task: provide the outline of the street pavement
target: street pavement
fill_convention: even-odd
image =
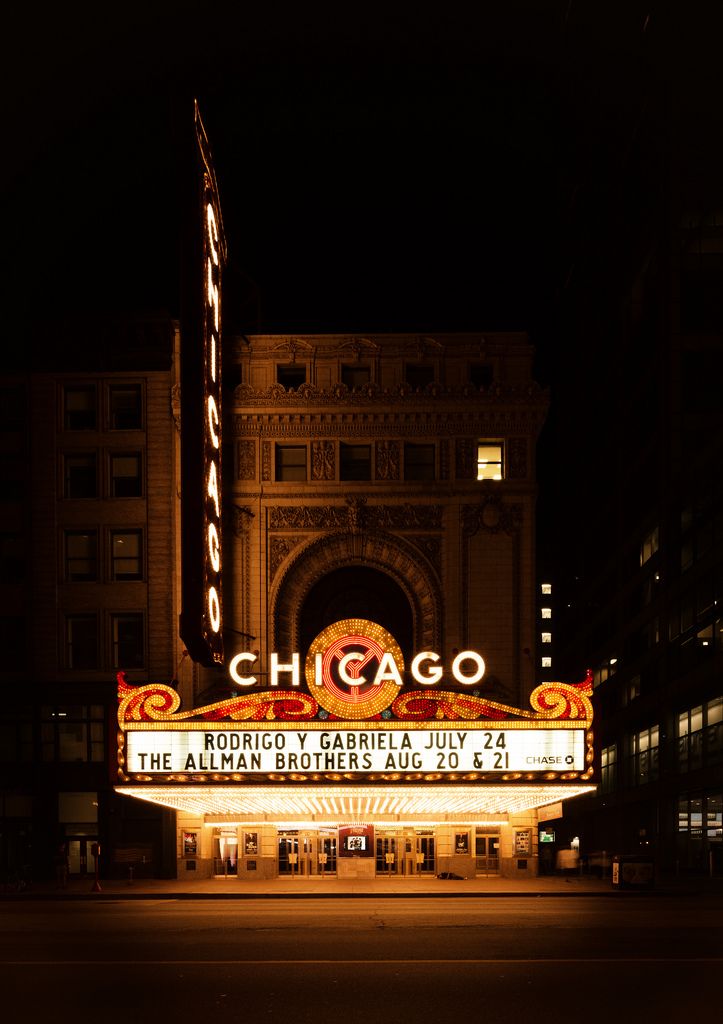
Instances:
[[[526,879],[509,879],[493,876],[464,879],[443,879],[435,877],[381,877],[370,880],[345,880],[330,876],[283,877],[252,882],[229,878],[198,879],[193,881],[172,879],[95,880],[91,877],[71,878],[63,888],[52,881],[32,883],[20,892],[1,892],[0,899],[94,899],[113,898],[142,899],[146,898],[189,899],[316,898],[371,897],[377,898],[452,897],[537,897],[608,896],[624,898],[652,894],[688,894],[723,895],[723,878],[677,878],[672,876],[656,880],[654,888],[616,888],[609,879],[579,874],[567,874]]]

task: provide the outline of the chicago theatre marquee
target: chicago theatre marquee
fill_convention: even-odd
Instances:
[[[178,877],[235,876],[241,881],[296,874],[353,877],[429,874],[533,876],[538,870],[538,822],[561,815],[560,802],[593,789],[591,682],[559,683],[538,650],[534,536],[535,446],[547,409],[547,396],[532,379],[532,349],[525,334],[222,336],[223,223],[207,139],[197,112],[181,344],[181,638],[194,664],[192,681],[131,686],[119,672],[117,792],[175,809]]]
[[[224,411],[206,416],[211,461],[224,454],[224,470],[204,470],[209,518],[204,528],[211,587],[200,570],[193,583],[204,596],[197,635],[211,638],[192,693],[158,685],[132,687],[119,681],[118,791],[175,809],[178,877],[230,876],[243,880],[321,874],[351,878],[450,873],[531,877],[538,871],[538,822],[560,815],[560,802],[593,789],[591,684],[588,680],[564,685],[539,666],[534,558],[535,442],[546,411],[546,396],[531,378],[532,350],[525,335],[258,336],[226,340]],[[208,698],[210,678],[224,682],[223,699]]]

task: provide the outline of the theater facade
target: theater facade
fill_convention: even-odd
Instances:
[[[214,575],[209,612],[213,656],[167,686],[163,682],[131,684],[119,673],[117,792],[175,810],[178,878],[234,876],[239,881],[320,874],[351,878],[428,874],[533,876],[539,871],[539,822],[559,816],[564,801],[594,788],[591,683],[557,681],[540,632],[540,585],[535,572],[535,448],[549,399],[532,378],[532,348],[525,334],[250,335],[225,340],[223,406],[219,387],[207,418],[213,467],[208,551]]]

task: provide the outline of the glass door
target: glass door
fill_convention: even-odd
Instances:
[[[298,832],[294,831],[278,832],[278,841],[279,875],[285,875],[298,874],[299,870],[299,839]]]
[[[433,835],[416,835],[416,852],[415,856],[416,864],[416,870],[418,874],[434,874],[435,870],[435,839]]]
[[[320,832],[318,838],[318,853],[319,872],[325,875],[330,874],[336,874],[337,868],[337,836],[336,832]]]
[[[213,838],[214,854],[214,875],[226,877],[238,875],[238,835],[236,830],[226,829],[215,829]]]
[[[404,847],[404,839],[396,835],[378,835],[376,841],[376,875],[397,875],[400,871],[401,852]]]
[[[500,839],[499,834],[484,834],[476,833],[475,841],[476,873],[486,875],[499,873],[499,845]]]
[[[97,837],[84,837],[82,838],[71,838],[67,840],[68,870],[69,876],[84,876],[95,873],[95,859],[92,850],[97,842]]]

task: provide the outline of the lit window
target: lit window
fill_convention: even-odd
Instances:
[[[275,453],[276,463],[276,481],[307,481],[307,451],[306,446],[296,446],[276,445]]]
[[[658,757],[659,729],[658,724],[648,728],[632,736],[632,747],[634,779],[639,785],[658,778]]]
[[[552,619],[552,609],[548,607],[542,607],[541,610],[541,617],[544,619]]]
[[[541,659],[541,667],[546,668],[552,668],[552,658],[549,656],[543,656]]]
[[[615,788],[617,772],[617,746],[614,744],[602,749],[601,754],[601,788],[603,792],[608,792]]]
[[[552,585],[549,583],[541,583],[541,593],[544,595],[551,595],[552,591]]]
[[[552,636],[551,632],[541,632],[541,643],[552,643]]]
[[[503,447],[500,443],[480,442],[477,449],[477,480],[503,480]]]

